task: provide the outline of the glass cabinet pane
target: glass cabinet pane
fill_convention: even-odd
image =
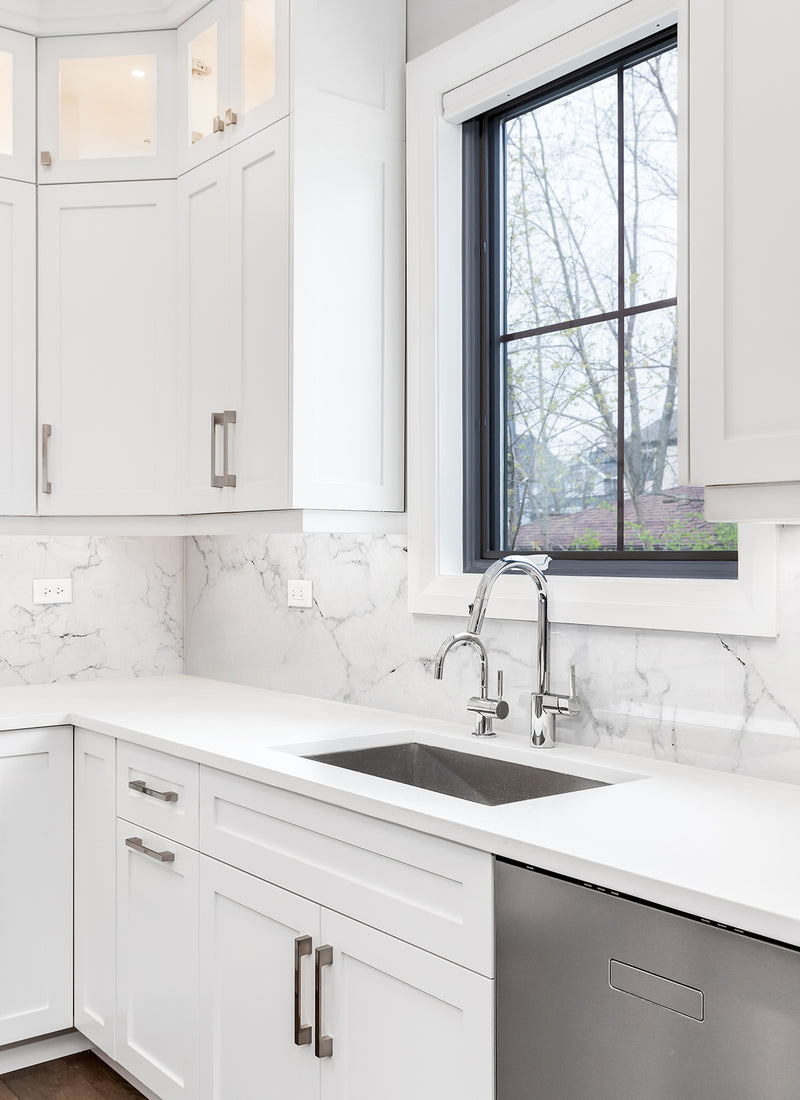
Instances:
[[[60,156],[64,160],[153,156],[157,153],[157,85],[156,58],[153,54],[109,57],[90,57],[63,59],[59,62],[59,138]]]
[[[242,56],[241,60],[243,77],[243,109],[246,113],[272,98],[275,93],[275,41],[276,37],[274,0],[242,0]]]
[[[189,142],[193,144],[212,132],[214,117],[218,115],[218,95],[219,87],[218,64],[218,24],[213,22],[189,43],[189,52],[188,63],[190,75],[189,84]]]
[[[6,51],[0,51],[0,155],[13,155],[13,55]]]

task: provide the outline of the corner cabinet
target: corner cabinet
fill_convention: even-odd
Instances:
[[[0,881],[4,898],[0,911],[0,1046],[72,1027],[72,727],[0,732]]]
[[[706,514],[715,520],[800,518],[800,377],[787,321],[794,317],[800,292],[800,270],[795,259],[800,247],[796,182],[800,168],[797,144],[786,138],[794,126],[794,106],[800,98],[800,74],[794,57],[800,19],[796,6],[773,0],[754,6],[745,0],[711,0],[689,3],[688,47],[689,65],[689,204],[690,482],[706,485]]]

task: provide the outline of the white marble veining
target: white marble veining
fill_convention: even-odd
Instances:
[[[475,655],[463,650],[450,654],[442,683],[433,680],[431,661],[443,637],[464,625],[464,620],[408,614],[406,599],[407,563],[403,537],[375,535],[269,535],[197,537],[186,541],[186,670],[193,674],[467,723],[464,700],[478,688]],[[584,712],[578,720],[558,720],[561,740],[752,774],[800,780],[800,528],[786,528],[781,536],[780,636],[770,640],[597,627],[553,626],[552,673],[554,689],[565,689],[568,663],[576,663]],[[488,621],[484,629],[493,669],[504,668],[511,714],[504,727],[522,735],[526,727],[525,706],[536,642],[533,624]],[[286,608],[286,581],[305,576],[314,581],[314,607],[307,610]]]
[[[36,684],[124,676],[148,676],[181,672],[183,663],[183,539],[175,538],[82,537],[40,537],[0,536],[0,685]],[[32,579],[64,577],[73,579],[73,603],[57,605],[33,605]]]

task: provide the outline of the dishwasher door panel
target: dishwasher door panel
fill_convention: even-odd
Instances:
[[[796,1100],[800,1095],[800,953],[500,860],[496,861],[497,972],[497,1100]]]

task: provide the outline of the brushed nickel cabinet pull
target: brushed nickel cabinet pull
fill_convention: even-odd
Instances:
[[[331,1036],[322,1034],[323,1022],[323,982],[322,969],[333,965],[333,949],[331,945],[324,945],[315,949],[315,1019],[314,1052],[316,1057],[320,1059],[333,1057],[333,1040]]]
[[[225,124],[220,116],[215,116],[213,120],[213,133],[223,132]]]
[[[303,957],[310,956],[312,952],[312,938],[308,936],[300,936],[295,939],[294,944],[294,1042],[298,1047],[311,1044],[312,1032],[311,1025],[302,1025],[301,984],[301,961]]]
[[[52,159],[50,151],[42,151],[40,155],[40,163],[42,167],[48,167],[52,166]]]
[[[236,126],[238,119],[238,115],[231,108],[227,108],[225,112],[225,124],[229,126]]]
[[[41,431],[41,492],[44,494],[52,494],[52,485],[49,479],[48,458],[49,447],[48,446],[49,440],[52,434],[52,426],[49,424],[42,424]]]
[[[140,837],[132,837],[125,840],[126,847],[163,863],[174,862],[175,858],[174,852],[166,851],[160,852],[147,848]]]
[[[147,787],[143,780],[135,780],[128,783],[129,788],[141,794],[158,799],[165,802],[176,802],[179,797],[177,792],[171,791],[161,792]]]
[[[237,415],[235,411],[229,410],[220,413],[212,413],[211,432],[211,487],[236,487],[236,475],[229,472],[229,426],[237,423]],[[217,465],[216,461],[217,453],[217,427],[223,427],[223,472],[221,476],[216,473]]]

